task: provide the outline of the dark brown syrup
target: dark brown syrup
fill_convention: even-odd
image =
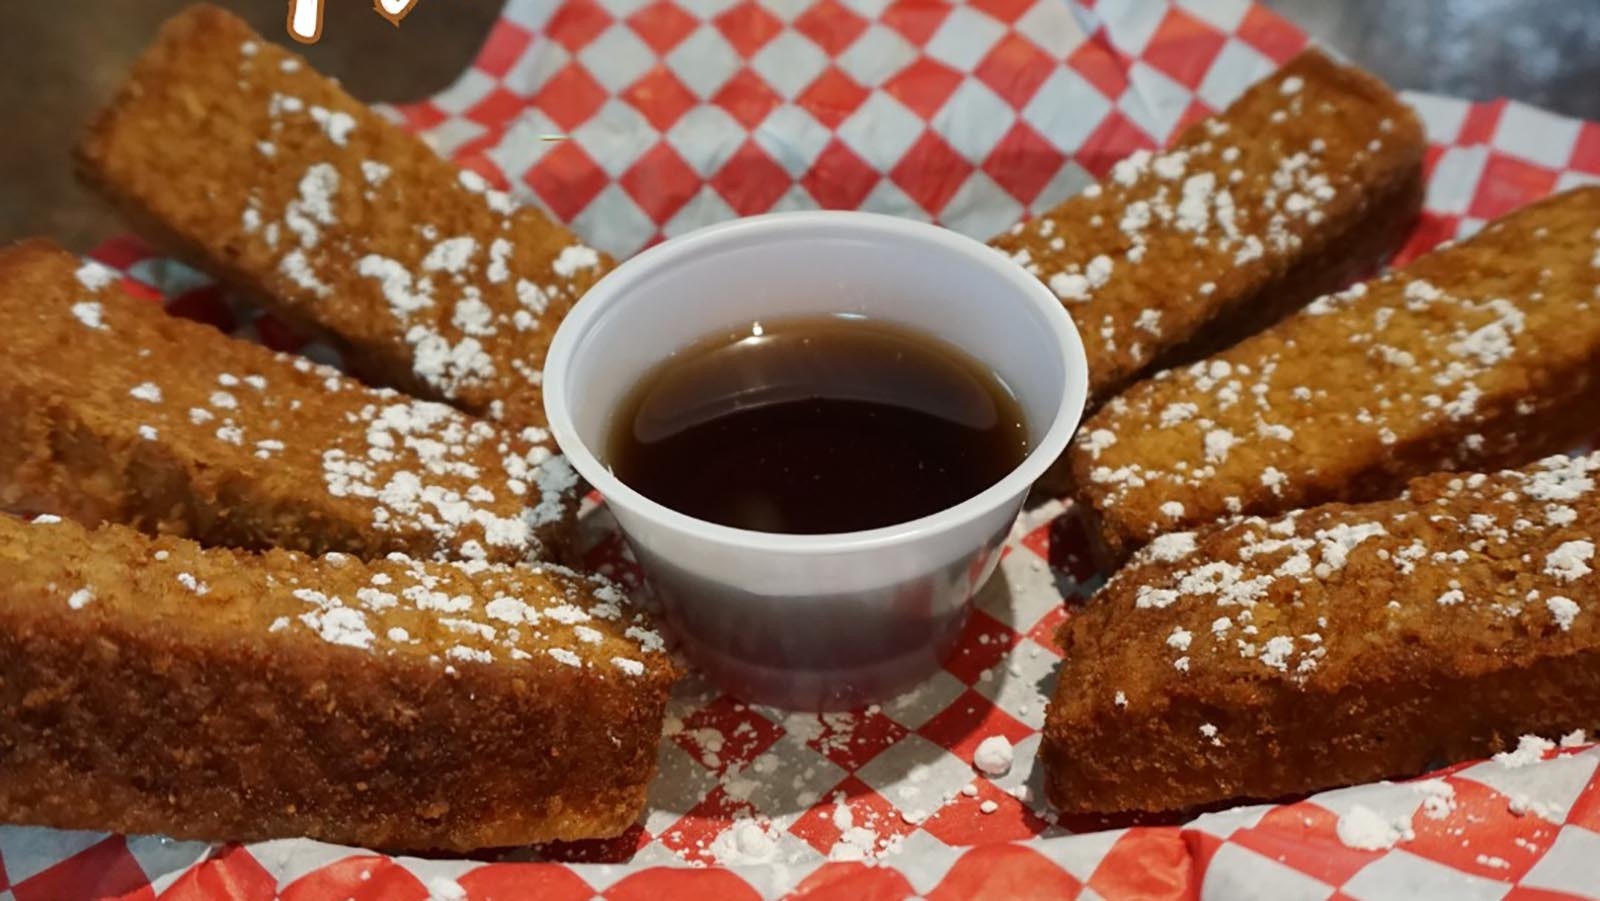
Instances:
[[[1025,422],[1017,399],[990,369],[946,341],[897,325],[852,317],[813,317],[752,325],[741,332],[712,335],[679,352],[645,376],[613,415],[605,462],[624,483],[661,504],[699,519],[744,529],[791,534],[839,533],[883,527],[934,513],[977,495],[1014,469],[1029,451]]]

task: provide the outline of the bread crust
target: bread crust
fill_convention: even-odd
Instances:
[[[1076,495],[1110,567],[1155,536],[1240,513],[1266,515],[1332,501],[1360,501],[1394,496],[1409,478],[1439,470],[1510,467],[1571,447],[1594,430],[1600,402],[1600,268],[1600,188],[1580,188],[1542,200],[1380,278],[1319,300],[1277,325],[1210,358],[1137,384],[1086,421],[1068,452]]]
[[[1256,517],[1166,536],[1142,550],[1058,635],[1065,659],[1047,716],[1040,756],[1051,801],[1064,811],[1102,813],[1177,811],[1245,800],[1273,800],[1342,785],[1413,775],[1433,766],[1502,751],[1527,733],[1553,737],[1600,723],[1600,587],[1594,543],[1600,532],[1600,453],[1577,459],[1553,457],[1520,471],[1484,476],[1435,475],[1413,481],[1407,497],[1361,505],[1329,504],[1269,522]]]
[[[636,821],[654,768],[665,700],[675,673],[644,622],[618,605],[619,593],[602,580],[561,569],[415,562],[400,557],[366,563],[338,555],[320,558],[280,551],[251,555],[110,526],[91,531],[67,520],[33,524],[0,515],[0,702],[9,713],[0,722],[0,821],[57,827],[162,834],[182,839],[249,841],[298,836],[375,848],[451,851],[616,835]]]
[[[48,241],[34,240],[0,250],[0,330],[9,344],[0,359],[0,510],[65,515],[91,525],[108,520],[224,546],[346,552],[370,559],[395,551],[417,556],[513,561],[531,558],[566,559],[579,496],[577,475],[540,445],[447,407],[367,387],[327,367],[220,334],[211,327],[166,314],[159,306],[123,293],[112,270],[82,262]]]
[[[77,149],[78,173],[143,233],[199,267],[244,289],[294,327],[334,342],[363,379],[446,402],[517,428],[545,428],[540,370],[556,325],[575,300],[612,264],[535,208],[517,204],[473,173],[462,171],[306,65],[300,57],[260,37],[232,13],[201,3],[168,20],[111,102],[90,124]]]

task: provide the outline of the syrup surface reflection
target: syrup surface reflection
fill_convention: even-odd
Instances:
[[[618,408],[610,427],[606,462],[622,481],[659,503],[705,521],[757,531],[808,534],[860,531],[912,520],[958,504],[998,482],[1028,454],[1027,429],[1017,400],[989,369],[949,343],[895,324],[847,317],[812,317],[753,324],[745,333],[712,335],[688,347],[648,374]]]

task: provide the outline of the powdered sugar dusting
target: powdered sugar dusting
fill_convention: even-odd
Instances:
[[[1315,678],[1335,653],[1348,664],[1388,622],[1426,644],[1456,634],[1498,634],[1508,619],[1526,622],[1525,640],[1577,631],[1583,622],[1583,585],[1592,578],[1593,541],[1564,537],[1573,529],[1600,528],[1600,491],[1578,488],[1600,465],[1600,451],[1578,458],[1552,457],[1521,470],[1457,477],[1440,474],[1419,490],[1425,500],[1407,498],[1361,506],[1331,506],[1292,513],[1274,520],[1246,517],[1197,532],[1172,533],[1152,541],[1103,590],[1139,625],[1140,646],[1129,653],[1164,656],[1179,678],[1202,671],[1267,675],[1300,684]],[[1567,499],[1572,515],[1557,524],[1531,516],[1553,492]],[[1531,564],[1519,580],[1506,579],[1495,562],[1520,556]],[[1512,652],[1496,638],[1496,651]]]
[[[1590,244],[1541,237],[1543,218],[1536,212],[1514,214],[1461,243],[1436,251],[1399,271],[1312,302],[1306,309],[1227,351],[1136,385],[1087,422],[1071,453],[1090,468],[1085,493],[1114,529],[1134,536],[1135,545],[1168,529],[1217,520],[1232,512],[1225,499],[1235,497],[1243,511],[1275,512],[1329,497],[1329,486],[1391,468],[1398,447],[1429,455],[1405,466],[1418,474],[1512,457],[1524,431],[1537,431],[1569,401],[1530,392],[1528,379],[1581,379],[1571,368],[1531,373],[1540,366],[1561,366],[1548,347],[1600,347],[1600,318],[1590,299],[1600,279],[1587,262]],[[1553,503],[1593,480],[1589,473],[1551,474],[1526,489]],[[1507,261],[1491,280],[1468,275],[1485,252]],[[1183,498],[1185,515],[1176,520],[1160,505],[1169,498]],[[1322,448],[1339,447],[1338,455],[1321,453],[1301,440],[1312,434]]]
[[[1411,824],[1411,817],[1389,818],[1362,804],[1354,804],[1336,823],[1336,833],[1340,841],[1348,847],[1359,850],[1372,851],[1386,850],[1415,837]]]
[[[372,127],[359,109],[310,102],[293,92],[317,76],[302,72],[287,79],[281,69],[261,66],[241,55],[238,74],[241,88],[263,87],[268,97],[259,119],[260,147],[276,161],[266,175],[294,181],[291,199],[275,208],[268,189],[251,190],[237,214],[242,235],[271,253],[281,292],[297,311],[322,325],[324,306],[316,301],[339,291],[374,317],[387,312],[389,322],[373,321],[362,336],[435,393],[490,416],[508,413],[517,423],[540,422],[537,404],[491,402],[538,384],[551,323],[541,318],[554,302],[564,307],[576,299],[580,283],[602,268],[603,259],[596,250],[577,243],[550,247],[546,239],[554,227],[538,213],[526,210],[475,172],[460,171],[445,185],[422,184],[430,177],[393,161],[365,158],[360,135]],[[442,190],[452,192],[441,214],[459,231],[442,233],[443,225],[424,221],[423,198],[439,197]],[[367,227],[371,222],[414,222],[415,236]],[[369,310],[362,283],[377,303]]]
[[[1552,621],[1563,631],[1570,631],[1573,623],[1581,610],[1577,603],[1568,598],[1560,596],[1549,596],[1545,602],[1551,616]]]
[[[366,498],[374,503],[372,526],[385,531],[420,531],[435,534],[442,548],[456,547],[466,557],[484,559],[492,549],[498,559],[527,557],[539,551],[534,529],[558,518],[564,494],[577,484],[575,478],[542,489],[538,505],[526,508],[522,499],[541,474],[538,466],[549,456],[543,447],[512,440],[499,430],[471,420],[445,405],[390,396],[387,403],[366,405],[348,418],[352,427],[364,434],[364,447],[332,447],[322,453],[323,479],[331,496]]]
[[[396,553],[384,559],[363,564],[337,554],[310,561],[301,579],[303,585],[340,585],[342,589],[301,587],[286,592],[304,609],[290,620],[274,621],[273,632],[299,624],[323,642],[378,653],[422,653],[428,645],[439,649],[431,658],[440,667],[450,663],[490,664],[542,660],[558,668],[594,669],[615,679],[645,678],[661,653],[630,633],[637,629],[650,636],[640,613],[617,606],[618,590],[604,579],[547,564],[531,567],[461,561],[449,563],[424,562]],[[587,625],[574,625],[547,614],[561,607],[581,612]],[[275,603],[272,589],[257,601],[261,589],[229,589],[253,591],[252,603]]]

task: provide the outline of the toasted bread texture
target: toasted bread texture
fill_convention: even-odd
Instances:
[[[1158,535],[1240,513],[1265,515],[1336,500],[1359,501],[1395,495],[1409,478],[1443,469],[1490,469],[1517,465],[1572,446],[1595,429],[1600,402],[1600,188],[1581,188],[1540,201],[1380,278],[1320,299],[1296,315],[1226,351],[1138,384],[1088,420],[1068,452],[1078,499],[1097,522],[1092,530],[1111,564]]]
[[[559,568],[423,562],[399,556],[364,563],[342,554],[315,558],[284,550],[255,555],[109,526],[93,530],[52,517],[30,522],[0,515],[0,701],[8,712],[0,724],[0,821],[209,840],[253,840],[299,836],[376,848],[452,850],[616,835],[636,821],[654,768],[664,706],[675,673],[656,636],[608,582]]]
[[[1216,114],[1186,127],[1163,154],[1140,151],[1115,165],[1107,179],[992,242],[1047,283],[1066,305],[1082,335],[1089,362],[1091,409],[1143,375],[1227,346],[1371,269],[1401,244],[1420,210],[1425,137],[1417,117],[1380,80],[1314,50],[1306,50]]]
[[[532,440],[538,433],[517,434],[447,407],[364,386],[334,370],[222,334],[208,326],[166,314],[159,305],[125,294],[114,271],[80,259],[43,240],[0,249],[0,330],[8,344],[0,359],[0,510],[65,515],[91,525],[107,520],[223,546],[345,552],[369,559],[397,551],[421,558],[456,558],[508,562],[534,558],[565,558],[579,496],[578,478],[564,460]]]
[[[1415,480],[1403,498],[1360,505],[1329,504],[1269,521],[1254,517],[1161,537],[1144,549],[1059,632],[1065,659],[1047,716],[1041,753],[1050,799],[1064,811],[1103,813],[1181,810],[1246,799],[1276,799],[1341,785],[1414,775],[1440,763],[1475,758],[1513,746],[1523,733],[1555,737],[1600,723],[1600,562],[1595,556],[1600,529],[1600,453],[1579,459],[1552,457],[1519,471],[1469,475],[1439,474]]]
[[[137,229],[213,274],[246,289],[288,322],[335,341],[360,376],[518,427],[544,427],[540,368],[556,325],[577,298],[611,263],[539,211],[491,188],[478,174],[458,168],[310,68],[301,58],[253,33],[242,20],[213,6],[198,4],[167,22],[106,109],[91,123],[77,150],[81,176],[115,204]]]

